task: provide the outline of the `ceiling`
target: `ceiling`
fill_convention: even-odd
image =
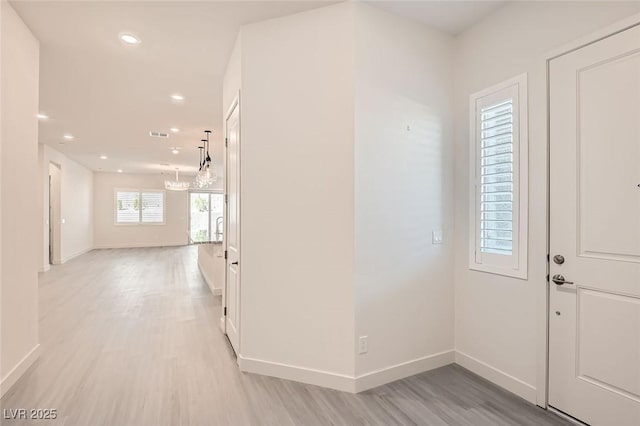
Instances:
[[[408,1],[398,0],[373,0],[372,2],[381,8],[398,15],[419,21],[430,27],[452,35],[456,35],[464,31],[499,7],[505,4],[506,0],[499,1],[483,0],[468,1],[448,0],[423,1],[419,0]]]
[[[249,23],[319,7],[329,3],[316,1],[250,2],[90,2],[27,1],[11,3],[41,43],[40,96],[40,110],[51,118],[39,121],[40,142],[51,146],[95,171],[153,172],[181,170],[187,172],[196,172],[199,154],[197,147],[205,129],[213,130],[211,154],[220,171],[222,163],[222,80],[228,59],[240,26]],[[120,32],[130,32],[141,38],[138,46],[126,45],[119,40]],[[151,138],[149,131],[170,132],[169,139]],[[169,96],[176,93],[184,95],[184,102],[174,102]],[[170,147],[180,147],[179,155],[172,154]],[[62,137],[67,133],[75,136],[71,142]],[[171,127],[180,128],[180,133],[171,133]]]
[[[40,109],[50,117],[40,122],[40,142],[51,146],[95,171],[148,173],[173,172],[175,168],[191,174],[197,170],[199,145],[205,129],[213,130],[211,153],[219,171],[222,165],[222,79],[233,44],[241,25],[324,6],[336,1],[268,1],[187,2],[145,1],[141,2],[47,1],[13,1],[12,5],[41,42]],[[503,2],[491,1],[374,1],[376,5],[393,13],[409,17],[451,34],[456,34],[484,17]],[[134,46],[125,45],[118,37],[123,32],[131,32],[141,39],[141,44]],[[151,138],[149,131],[169,132],[169,139]],[[184,96],[184,102],[174,102],[170,96],[177,93]],[[74,140],[64,140],[63,134],[73,134]],[[171,147],[179,147],[179,155],[172,154]],[[169,130],[173,127],[181,129],[176,134]]]

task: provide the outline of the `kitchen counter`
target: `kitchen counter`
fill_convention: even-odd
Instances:
[[[198,247],[198,265],[201,272],[211,291],[215,295],[221,295],[224,284],[224,250],[222,245],[222,241],[215,240],[208,242],[195,243]]]

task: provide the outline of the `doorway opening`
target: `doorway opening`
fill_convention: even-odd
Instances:
[[[49,199],[48,220],[49,230],[48,235],[49,245],[49,264],[58,264],[62,263],[61,252],[61,226],[62,222],[61,215],[61,166],[54,163],[49,163],[49,192],[48,201]]]

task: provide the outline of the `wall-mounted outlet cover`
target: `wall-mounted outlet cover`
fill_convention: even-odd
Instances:
[[[368,351],[368,336],[360,336],[359,338],[358,351],[359,354],[366,354]]]
[[[443,242],[443,232],[440,230],[435,230],[433,231],[432,232],[432,244],[442,244]]]

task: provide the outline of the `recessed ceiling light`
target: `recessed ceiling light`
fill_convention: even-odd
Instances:
[[[174,133],[176,133],[180,131],[180,129],[175,127],[171,127],[173,128],[170,128],[170,131]]]
[[[102,155],[101,154],[100,159],[105,160],[108,158],[106,155]]]
[[[64,134],[63,137],[64,139],[69,140],[73,140],[74,138],[74,136],[70,134]]]
[[[45,120],[49,118],[49,116],[48,115],[43,113],[39,113],[38,115],[37,113],[37,118],[40,119]]]
[[[123,170],[122,169],[118,169],[117,172],[119,173],[123,173]]]
[[[176,154],[176,155],[180,153],[179,149],[175,148],[170,151],[174,154]]]
[[[130,33],[121,33],[119,37],[120,37],[121,41],[129,45],[136,45],[141,43],[141,40],[136,36]]]
[[[172,100],[180,102],[180,101],[184,101],[184,96],[179,94],[172,94],[171,97]]]

